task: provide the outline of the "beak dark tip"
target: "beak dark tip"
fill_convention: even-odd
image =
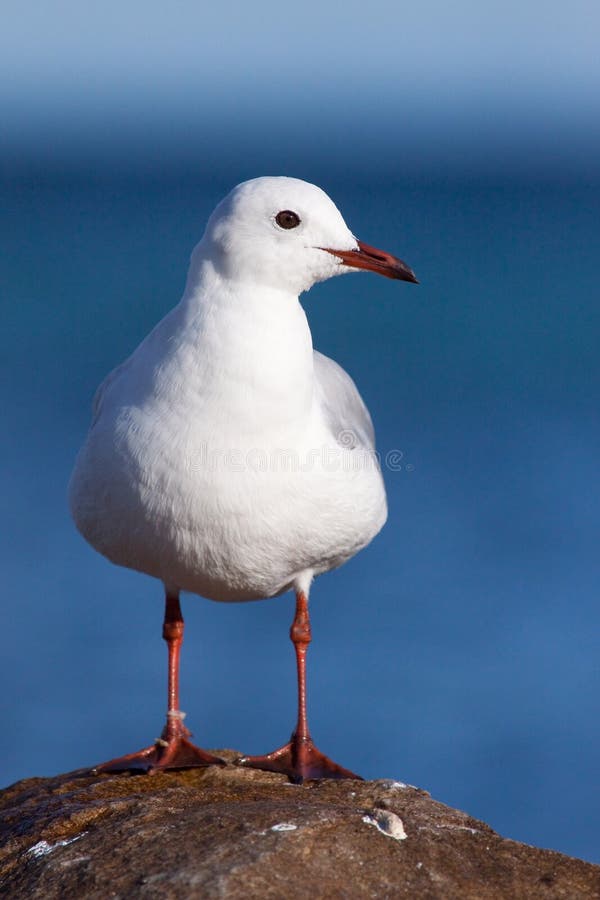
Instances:
[[[407,267],[400,270],[397,276],[400,279],[410,283],[416,284],[420,283],[412,270]]]

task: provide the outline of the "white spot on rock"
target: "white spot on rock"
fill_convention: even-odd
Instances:
[[[468,826],[455,824],[456,823],[443,823],[434,827],[441,829],[461,830],[466,831],[473,835],[477,834],[480,832],[476,829]]]
[[[35,858],[41,858],[51,853],[59,847],[66,846],[82,838],[88,832],[83,832],[83,833],[72,838],[59,841],[52,845],[44,840],[40,841],[26,851],[30,854]]]
[[[36,858],[44,856],[51,852],[54,848],[46,840],[40,841],[30,848],[29,848],[27,852]]]
[[[296,830],[298,826],[290,823],[278,823],[278,824],[271,826],[271,831],[280,832],[284,832]]]
[[[407,838],[403,823],[400,817],[394,813],[386,810],[375,810],[372,814],[363,816],[362,821],[377,828],[383,834],[396,840],[403,840]]]
[[[60,868],[69,868],[73,866],[78,865],[82,863],[90,861],[91,857],[82,855],[83,856],[78,856],[71,859],[63,859],[59,861]]]
[[[409,785],[400,781],[392,779],[379,779],[376,783],[380,785],[384,788],[389,790],[406,789],[410,787],[414,788],[414,786]]]

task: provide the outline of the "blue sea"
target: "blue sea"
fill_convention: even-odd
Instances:
[[[313,641],[309,654],[309,703],[312,732],[322,751],[367,778],[391,777],[425,788],[437,799],[481,818],[508,837],[600,862],[600,614],[599,339],[600,181],[526,173],[399,176],[392,168],[360,173],[308,166],[285,172],[317,182],[334,198],[357,237],[406,259],[421,281],[418,287],[357,274],[319,285],[303,298],[316,346],[350,371],[372,413],[384,466],[391,515],[381,535],[345,567],[316,581],[312,593]],[[3,184],[1,277],[2,532],[0,552],[5,614],[1,633],[2,733],[0,783],[88,766],[149,744],[161,731],[166,701],[161,586],[148,577],[114,567],[86,545],[69,518],[65,494],[71,466],[89,423],[91,398],[103,376],[125,357],[181,296],[189,255],[214,205],[231,186],[251,174],[233,163],[212,170],[175,165],[146,171],[43,168],[14,170]],[[206,747],[265,753],[287,740],[295,720],[294,663],[288,632],[293,612],[292,595],[253,604],[225,605],[186,595],[181,701],[197,741]]]

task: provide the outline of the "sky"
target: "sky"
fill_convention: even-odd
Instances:
[[[375,142],[383,152],[399,139],[408,157],[427,159],[441,142],[448,157],[459,162],[473,144],[495,148],[499,156],[522,148],[535,157],[535,148],[561,145],[570,156],[600,141],[598,106],[600,71],[597,48],[600,9],[596,3],[578,0],[568,4],[534,2],[448,3],[432,1],[401,6],[387,2],[330,4],[307,2],[282,8],[274,3],[237,4],[107,2],[95,7],[65,0],[47,4],[4,2],[0,41],[0,100],[5,111],[4,137],[0,138],[0,153],[12,155],[24,149],[41,157],[86,152],[110,156],[111,149],[140,144],[152,155],[166,149],[192,155],[210,143],[245,140],[250,148],[258,143],[290,141],[309,145],[331,135],[337,153],[352,141]]]

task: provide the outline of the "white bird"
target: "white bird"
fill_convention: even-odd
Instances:
[[[107,762],[97,770],[154,770],[222,764],[222,760],[191,744],[179,705],[178,670],[184,626],[178,598],[182,589],[216,601],[242,601],[272,597],[292,589],[296,595],[296,612],[290,634],[296,650],[298,673],[298,721],[290,742],[270,755],[242,758],[242,764],[285,773],[292,779],[358,777],[321,754],[311,740],[306,717],[305,654],[311,638],[307,599],[313,578],[344,563],[372,540],[384,524],[387,513],[385,490],[376,456],[372,421],[352,379],[338,364],[313,349],[310,330],[298,296],[317,282],[358,268],[416,283],[414,273],[399,259],[356,240],[331,199],[317,186],[290,177],[262,177],[239,184],[215,209],[193,254],[183,298],[126,360],[106,377],[94,397],[92,425],[76,462],[68,490],[71,510],[78,529],[94,548],[113,562],[161,579],[167,596],[163,633],[169,652],[168,713],[161,739],[144,750]]]

